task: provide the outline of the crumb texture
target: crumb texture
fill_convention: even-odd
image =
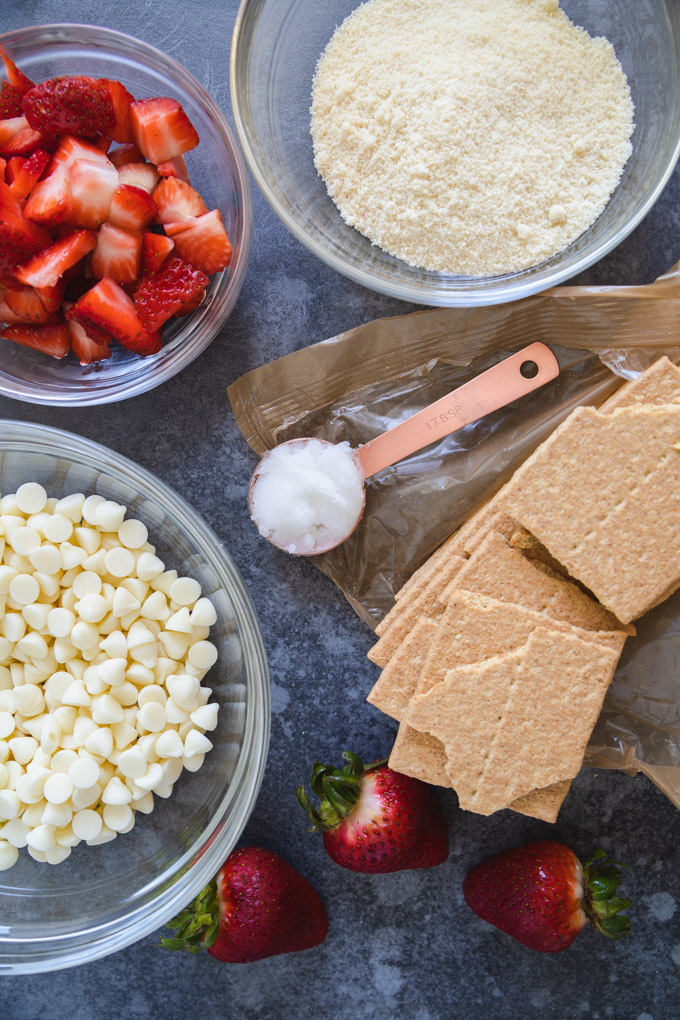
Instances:
[[[430,270],[473,276],[496,275],[532,267],[561,251],[587,229],[602,212],[632,151],[633,107],[627,80],[611,44],[574,25],[555,3],[544,0],[370,0],[356,9],[335,32],[318,63],[312,91],[311,126],[315,165],[344,220],[384,250],[409,263]]]

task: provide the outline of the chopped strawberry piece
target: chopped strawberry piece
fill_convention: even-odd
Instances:
[[[131,123],[134,139],[144,156],[154,164],[163,163],[196,147],[199,142],[198,134],[181,106],[175,99],[160,97],[141,100],[133,102],[130,108]]]
[[[152,164],[143,162],[129,162],[120,167],[119,172],[119,181],[122,186],[124,184],[136,187],[146,191],[147,193],[152,194],[158,184],[160,177],[155,168]]]
[[[113,336],[123,346],[142,356],[155,353],[160,349],[160,334],[154,333],[150,334],[141,323],[132,300],[119,285],[109,278],[104,278],[80,298],[67,313],[67,319],[73,319],[83,325],[90,335],[96,339],[104,333]]]
[[[131,142],[119,146],[108,153],[109,160],[118,168],[129,163],[143,163],[144,159],[141,153],[135,144]]]
[[[157,206],[155,200],[143,189],[130,185],[121,185],[114,194],[109,213],[109,222],[126,230],[143,231],[157,213]]]
[[[177,222],[200,216],[208,212],[207,208],[200,195],[190,185],[176,177],[164,177],[154,191],[153,196],[158,208],[156,222],[164,224]]]
[[[142,254],[142,270],[145,276],[155,273],[159,270],[172,250],[175,246],[173,240],[165,235],[148,232],[143,233]]]
[[[93,231],[77,230],[71,232],[65,237],[41,251],[38,255],[23,263],[16,271],[16,277],[23,283],[37,288],[54,287],[65,272],[75,265],[90,251],[94,249],[98,237]]]
[[[4,157],[0,157],[0,181],[6,181],[6,170],[7,162]]]
[[[23,115],[21,100],[22,98],[20,92],[7,81],[3,81],[0,87],[0,119],[5,119],[18,117]]]
[[[48,226],[54,226],[65,222],[71,217],[73,204],[70,174],[64,165],[57,165],[54,171],[47,177],[36,184],[27,200],[24,210],[24,217],[36,223]]]
[[[118,172],[108,160],[104,162],[87,159],[77,159],[70,167],[72,197],[73,203],[70,220],[74,225],[90,229],[96,229],[107,220],[113,196],[118,186]]]
[[[63,277],[53,286],[36,287],[35,290],[47,311],[52,314],[56,314],[60,309],[64,294],[66,285],[65,279]]]
[[[88,333],[80,323],[74,320],[69,320],[67,324],[70,334],[71,348],[79,360],[81,365],[86,365],[110,358],[112,354],[109,344],[99,342]]]
[[[96,247],[93,254],[91,265],[93,276],[98,279],[109,277],[119,283],[132,283],[140,276],[141,262],[142,236],[138,233],[132,233],[110,223],[105,223],[99,230]]]
[[[50,160],[50,154],[44,150],[38,148],[31,156],[21,162],[17,172],[13,174],[11,189],[14,195],[20,199],[26,198],[40,179],[41,176]]]
[[[4,338],[59,359],[64,357],[70,351],[70,336],[68,328],[65,324],[34,326],[14,324],[6,328],[0,335]]]
[[[0,49],[0,58],[4,64],[6,73],[9,83],[21,96],[34,87],[34,83],[23,73],[9,57],[4,50]]]
[[[47,80],[35,86],[24,95],[22,102],[23,111],[31,127],[47,135],[58,135],[64,132],[89,136],[104,133],[114,124],[115,116],[113,104],[109,90],[105,82],[86,76],[64,76]]]
[[[183,156],[179,156],[158,165],[157,166],[158,173],[163,177],[177,177],[185,183],[190,185],[190,180],[185,161]]]
[[[59,139],[59,143],[54,153],[48,172],[52,173],[57,165],[62,165],[69,169],[77,159],[85,159],[99,161],[105,164],[111,163],[107,155],[100,150],[97,146],[71,135],[64,135]]]
[[[134,98],[119,81],[114,80],[100,79],[108,87],[114,111],[114,124],[105,130],[108,137],[120,143],[132,143],[134,139],[130,118],[130,108]]]
[[[184,262],[181,258],[171,256],[158,273],[142,279],[134,294],[135,307],[142,322],[150,330],[158,330],[173,315],[177,313],[187,301],[191,301],[199,293],[204,290],[209,281],[205,274]]]
[[[176,313],[177,316],[185,316],[196,310],[202,303],[205,298],[206,292],[204,289],[196,293],[194,297],[184,302],[181,307]]]
[[[94,143],[95,147],[105,154],[107,155],[112,143],[111,139],[108,138],[103,135],[96,139]]]
[[[6,304],[21,321],[36,324],[55,322],[57,318],[54,313],[48,312],[35,289],[31,287],[24,287],[19,290],[6,290],[4,296]]]
[[[6,289],[0,285],[0,322],[7,325],[22,322],[22,321],[9,307],[6,303],[4,296]]]
[[[21,116],[0,121],[0,152],[6,156],[19,155],[27,156],[32,154],[39,145],[44,141],[41,133],[31,128],[25,116]]]
[[[17,175],[26,161],[25,157],[17,156],[11,156],[6,162],[6,182],[10,185],[13,183]],[[17,195],[17,200],[21,197]]]
[[[224,227],[218,210],[214,210],[201,216],[188,219],[178,223],[165,223],[165,231],[175,242],[177,254],[187,262],[209,275],[220,272],[230,264],[232,255],[232,247]]]
[[[0,284],[17,287],[16,280],[13,275],[13,270],[21,263],[25,261],[51,243],[51,236],[47,231],[23,218],[16,210],[16,201],[5,183],[0,183]]]

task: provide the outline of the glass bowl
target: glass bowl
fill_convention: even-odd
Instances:
[[[337,25],[360,3],[353,0],[242,0],[232,39],[230,80],[235,125],[248,163],[257,183],[276,213],[295,236],[328,265],[362,285],[404,300],[438,306],[477,306],[515,300],[560,283],[600,259],[632,231],[658,198],[680,154],[680,6],[676,0],[640,0],[625,4],[617,0],[562,0],[561,6],[568,16],[592,35],[605,35],[612,43],[628,77],[636,110],[633,152],[617,188],[599,219],[567,249],[530,270],[493,277],[466,277],[417,269],[383,252],[342,220],[314,166],[309,124],[312,81],[316,63]]]
[[[178,99],[200,136],[200,145],[185,156],[192,183],[211,210],[218,207],[234,249],[230,268],[212,278],[204,302],[195,312],[164,327],[164,346],[158,354],[143,359],[114,343],[112,359],[82,367],[72,353],[59,361],[9,341],[1,340],[0,393],[34,403],[71,406],[107,403],[138,395],[164,382],[186,367],[208,346],[233,309],[245,277],[250,251],[252,231],[252,210],[247,174],[236,143],[224,116],[203,87],[173,59],[140,40],[109,29],[85,25],[57,24],[22,29],[0,35],[0,44],[34,82],[62,74],[79,74],[118,79],[137,98],[167,95]]]
[[[144,521],[166,567],[196,578],[216,606],[218,621],[210,631],[220,657],[205,679],[220,707],[217,729],[209,735],[214,745],[198,773],[183,772],[168,800],[157,799],[151,815],[137,814],[134,829],[97,848],[79,844],[65,862],[55,866],[36,862],[22,849],[17,864],[0,874],[0,973],[48,971],[83,963],[121,949],[164,924],[209,882],[234,846],[253,808],[265,766],[270,718],[267,662],[255,614],[239,573],[218,538],[186,502],[154,476],[113,451],[70,433],[27,423],[0,420],[0,492],[9,493],[28,480],[38,481],[57,498],[72,492],[97,493],[127,505],[128,513]]]

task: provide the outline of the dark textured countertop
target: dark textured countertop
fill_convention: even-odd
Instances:
[[[0,400],[0,415],[67,429],[103,443],[150,469],[192,503],[225,542],[245,579],[258,612],[271,667],[273,712],[270,752],[261,794],[242,840],[279,851],[313,882],[328,907],[331,934],[320,948],[244,966],[222,966],[206,956],[171,955],[154,948],[154,936],[98,962],[56,974],[4,978],[0,992],[1,1020],[181,1020],[185,1018],[351,1020],[446,1020],[481,1017],[492,1020],[671,1020],[679,1015],[680,967],[678,813],[646,778],[582,769],[555,827],[505,812],[487,819],[458,811],[453,794],[441,797],[450,826],[451,855],[440,868],[381,876],[357,876],[329,862],[317,837],[309,836],[293,793],[315,758],[335,761],[346,747],[371,760],[387,753],[395,725],[363,701],[377,673],[365,657],[373,636],[329,581],[308,562],[288,559],[260,540],[248,518],[245,493],[255,459],[236,428],[226,397],[227,386],[243,373],[275,357],[377,317],[405,313],[412,307],[361,288],[324,266],[289,234],[254,187],[255,228],[252,261],[236,310],[207,351],[180,375],[148,394],[123,403],[74,411]],[[548,957],[533,953],[471,915],[463,902],[460,883],[471,865],[503,848],[546,835],[560,837],[583,855],[599,844],[631,865],[627,888],[635,897],[634,934],[617,945],[586,931],[567,952]],[[171,54],[204,83],[220,106],[229,112],[228,60],[237,0],[189,0],[108,4],[93,0],[4,0],[0,29],[61,21],[100,24],[133,34]],[[626,284],[648,283],[680,258],[680,171],[648,217],[618,249],[582,277],[580,283]]]

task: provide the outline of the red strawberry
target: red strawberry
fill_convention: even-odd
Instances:
[[[143,231],[151,221],[157,212],[157,207],[153,198],[143,189],[130,185],[121,185],[114,194],[109,213],[109,222],[126,230]]]
[[[5,183],[0,182],[0,283],[17,286],[12,272],[16,267],[44,248],[51,244],[51,235],[41,227],[23,218],[16,210],[16,201]]]
[[[246,963],[315,947],[323,941],[328,931],[328,921],[324,906],[311,884],[281,857],[271,851],[256,847],[243,847],[229,856],[213,882],[179,915],[167,925],[177,930],[176,937],[161,939],[161,946],[170,949],[185,949],[195,953],[205,949],[217,960],[230,963]]]
[[[448,836],[446,822],[432,788],[423,782],[393,771],[382,761],[365,767],[358,755],[344,751],[343,758],[349,763],[342,770],[315,762],[310,786],[320,801],[318,810],[311,805],[302,785],[297,790],[298,800],[314,824],[311,831],[322,830],[326,850],[335,862],[353,871],[379,873],[437,866],[448,858]]]
[[[196,310],[201,304],[205,298],[206,291],[203,289],[195,294],[192,298],[185,301],[175,314],[178,316],[185,316]]]
[[[205,289],[209,281],[208,277],[200,271],[182,261],[182,259],[172,256],[164,264],[160,271],[142,279],[134,294],[134,305],[141,320],[148,330],[158,330],[173,315]]]
[[[23,322],[36,324],[53,323],[56,319],[55,314],[48,311],[34,288],[27,286],[17,290],[6,289],[4,296],[5,302],[12,312]]]
[[[132,142],[123,144],[112,150],[108,154],[109,160],[118,168],[129,163],[143,163],[143,156],[135,144]]]
[[[71,232],[58,241],[43,249],[40,253],[21,265],[16,271],[16,277],[22,283],[38,288],[55,287],[65,272],[81,260],[97,244],[97,236],[93,231],[77,230]]]
[[[35,287],[35,290],[44,306],[48,312],[55,314],[59,311],[64,295],[66,284],[64,277],[61,277],[54,286]]]
[[[524,945],[539,952],[556,952],[567,948],[589,921],[601,932],[611,938],[617,939],[628,933],[631,927],[629,919],[618,911],[629,908],[632,901],[615,896],[622,877],[617,862],[609,861],[604,851],[597,851],[583,866],[571,849],[558,842],[545,840],[511,849],[480,864],[469,873],[463,884],[464,899],[475,913]]]
[[[22,99],[20,92],[7,81],[3,81],[0,87],[0,119],[7,119],[22,116],[23,114],[21,101]]]
[[[158,164],[174,158],[196,147],[199,143],[198,135],[182,107],[175,99],[158,97],[133,102],[130,108],[131,125],[134,139],[144,156],[154,164]]]
[[[115,124],[115,112],[107,82],[84,76],[64,76],[43,81],[24,94],[22,102],[23,111],[31,127],[50,137],[66,132],[90,137],[105,132]]]
[[[35,349],[58,359],[64,357],[70,349],[70,336],[66,324],[34,326],[17,324],[9,326],[0,333],[2,337],[28,347]]]
[[[105,223],[101,227],[97,236],[97,242],[93,255],[91,265],[93,276],[98,279],[109,277],[119,283],[132,283],[140,276],[142,240],[141,234],[127,231],[110,223]]]
[[[47,177],[37,183],[29,196],[24,209],[25,218],[49,227],[65,222],[71,217],[73,208],[73,200],[70,173],[64,165],[57,165],[52,173]]]
[[[38,149],[31,156],[21,162],[18,172],[14,175],[11,184],[11,190],[17,198],[22,199],[27,197],[39,180],[47,165],[50,160],[50,155],[46,150]]]
[[[109,166],[110,161],[107,155],[95,145],[74,136],[66,134],[61,137],[47,172],[52,173],[57,165],[62,165],[69,170],[76,160],[84,159],[97,161]]]
[[[22,96],[28,91],[34,87],[34,83],[23,73],[9,57],[4,50],[0,49],[0,58],[4,64],[7,78],[12,87]]]
[[[2,157],[0,157],[0,181],[6,181],[6,173],[7,161]]]
[[[114,120],[113,125],[107,128],[106,133],[108,137],[120,143],[130,143],[134,141],[130,120],[130,106],[135,99],[118,80],[101,79],[100,81],[107,86],[111,99],[114,112]]]
[[[119,183],[136,187],[141,189],[150,194],[153,193],[160,179],[155,167],[149,163],[139,162],[129,162],[120,167],[119,172]]]
[[[0,285],[0,323],[9,324],[18,323],[23,321],[8,307],[4,298],[7,288]]]
[[[30,126],[25,116],[0,120],[0,152],[6,156],[19,155],[27,156],[32,154],[38,146],[44,143],[42,134]]]
[[[167,257],[174,247],[174,241],[166,236],[161,234],[157,234],[150,232],[143,233],[142,254],[142,270],[145,275],[151,275],[159,270]]]
[[[190,184],[190,180],[185,161],[182,155],[157,165],[158,173],[163,177],[175,177],[181,180],[186,184]]]
[[[81,365],[85,365],[110,358],[112,353],[108,343],[101,343],[91,337],[80,323],[74,320],[70,320],[67,325],[70,333],[71,348],[79,360]]]
[[[158,209],[156,222],[161,224],[178,222],[204,215],[208,210],[200,195],[187,183],[176,177],[164,177],[154,191],[153,197]]]
[[[132,300],[119,285],[109,278],[104,278],[95,286],[82,295],[66,314],[67,319],[72,319],[80,323],[92,337],[98,340],[103,336],[112,336],[123,346],[142,356],[157,353],[160,349],[160,334],[148,333],[139,319]]]
[[[168,223],[164,225],[167,234],[173,237],[177,252],[183,259],[209,275],[220,272],[230,264],[232,256],[232,247],[224,227],[218,210],[214,210],[206,214],[177,223]]]
[[[96,229],[108,219],[111,203],[118,186],[118,171],[107,159],[103,162],[89,159],[76,159],[70,167],[72,202],[72,210],[68,220],[73,224],[88,229]]]

